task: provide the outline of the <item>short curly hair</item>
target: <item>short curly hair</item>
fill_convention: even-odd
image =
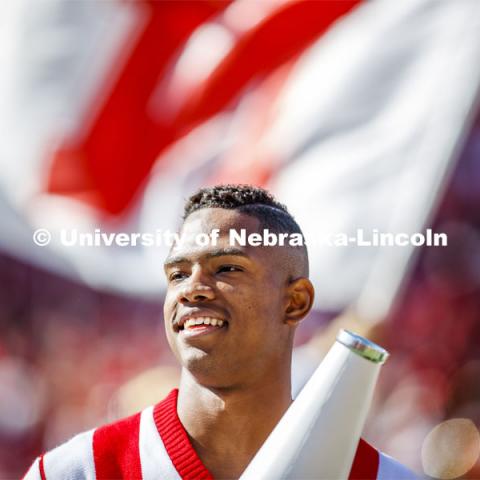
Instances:
[[[256,186],[240,184],[225,184],[212,187],[202,188],[192,195],[185,204],[183,218],[184,222],[191,213],[206,208],[219,208],[235,210],[258,219],[260,223],[260,228],[267,229],[272,233],[300,234],[303,240],[302,245],[293,248],[301,250],[302,260],[295,260],[296,264],[304,271],[303,275],[308,276],[309,268],[308,252],[303,233],[294,218],[288,211],[286,206],[280,203],[266,190]]]
[[[216,208],[233,209],[254,217],[260,221],[262,227],[268,229],[272,232],[277,233],[286,233],[291,234],[296,233],[303,234],[299,226],[293,217],[288,211],[286,206],[277,201],[268,191],[262,188],[250,185],[238,184],[227,184],[210,187],[202,188],[192,195],[187,201],[184,208],[184,220],[192,213],[201,209],[208,208]]]

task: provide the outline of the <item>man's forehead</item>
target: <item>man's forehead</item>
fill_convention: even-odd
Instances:
[[[249,233],[258,231],[260,221],[253,216],[242,213],[237,210],[218,208],[204,208],[189,215],[182,226],[180,233],[208,233],[214,229],[218,229],[221,235],[228,235],[231,229],[246,229]]]
[[[249,254],[243,248],[237,248],[216,246],[214,247],[180,248],[172,249],[164,264],[165,268],[171,267],[178,264],[185,263],[190,263],[198,261],[209,260],[221,257],[230,256],[242,257],[247,260],[251,260]]]
[[[179,241],[173,245],[165,262],[166,267],[170,264],[191,261],[195,259],[204,258],[208,259],[227,255],[240,257],[251,258],[253,253],[248,246],[237,245],[233,246],[230,241],[230,234],[231,230],[239,231],[243,229],[249,233],[258,231],[259,221],[255,218],[233,210],[214,208],[208,208],[192,213],[185,221],[179,233]]]

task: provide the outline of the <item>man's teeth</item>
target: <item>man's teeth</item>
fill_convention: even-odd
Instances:
[[[184,328],[189,328],[196,325],[203,325],[201,324],[222,327],[224,323],[224,321],[220,319],[209,317],[198,317],[200,318],[190,319],[186,320],[184,324]]]

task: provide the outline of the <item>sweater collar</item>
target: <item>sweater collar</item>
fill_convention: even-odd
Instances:
[[[166,398],[154,407],[153,415],[155,424],[169,456],[175,468],[183,480],[213,480],[213,476],[204,465],[193,447],[187,433],[182,424],[178,416],[177,409],[178,389],[173,389]]]

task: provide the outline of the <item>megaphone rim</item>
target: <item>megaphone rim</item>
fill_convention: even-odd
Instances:
[[[389,352],[382,347],[375,343],[355,333],[345,329],[341,329],[337,335],[336,340],[337,341],[345,346],[358,355],[374,363],[383,364],[385,363],[389,356]]]

